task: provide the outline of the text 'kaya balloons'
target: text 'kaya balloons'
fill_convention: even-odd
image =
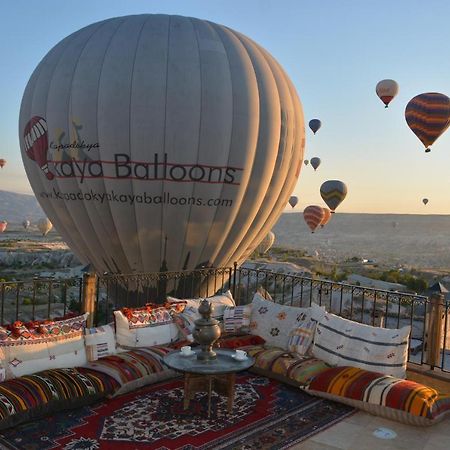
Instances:
[[[65,38],[46,55],[31,77],[24,94],[20,116],[20,137],[23,161],[34,192],[50,220],[83,263],[91,263],[97,272],[156,272],[163,266],[171,270],[209,266],[222,266],[241,261],[264,238],[283,211],[298,179],[303,158],[305,132],[302,108],[294,86],[281,67],[269,53],[244,35],[212,22],[178,16],[148,14],[115,18],[93,24]]]
[[[314,233],[315,229],[321,224],[324,218],[325,213],[322,207],[316,205],[312,205],[305,208],[303,213],[305,221],[311,230],[312,233]]]
[[[416,135],[426,148],[424,152],[429,152],[432,150],[429,147],[436,141],[438,137],[446,131],[450,124],[450,98],[443,94],[437,93],[424,93],[417,96],[410,100],[405,109],[405,116],[407,124]]]
[[[345,198],[347,194],[347,189],[346,185],[342,182],[338,180],[328,180],[321,185],[320,192],[321,196],[324,201],[330,209],[333,214],[334,211],[340,204]]]
[[[399,87],[396,81],[389,79],[385,79],[377,83],[376,88],[376,92],[378,96],[385,105],[387,109],[389,104],[398,93]]]

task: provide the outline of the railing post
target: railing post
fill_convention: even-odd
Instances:
[[[237,262],[234,262],[233,265],[233,280],[232,295],[233,299],[236,299],[236,285],[237,267]]]
[[[83,287],[82,310],[83,313],[89,313],[87,321],[87,327],[92,327],[94,323],[94,318],[96,298],[97,282],[97,275],[94,273],[85,273],[83,276]]]
[[[440,365],[441,353],[441,345],[442,323],[444,307],[444,295],[435,293],[430,298],[430,308],[428,316],[427,325],[428,332],[427,335],[427,364],[429,364],[432,370],[436,367]]]

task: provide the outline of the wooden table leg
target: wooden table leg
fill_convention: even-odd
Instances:
[[[231,413],[233,408],[235,392],[235,377],[236,379],[235,373],[230,373],[232,374],[228,374],[228,378],[227,382],[228,386],[228,396],[227,394],[228,400],[227,404],[228,408],[227,409],[228,413]]]
[[[211,408],[211,403],[212,387],[213,376],[208,376],[208,413],[207,417],[210,418]]]
[[[190,400],[190,393],[189,384],[190,386],[189,379],[189,374],[187,373],[185,373],[184,380],[184,398],[183,402],[184,410],[187,410],[189,406]]]

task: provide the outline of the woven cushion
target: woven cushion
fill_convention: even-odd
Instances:
[[[102,357],[112,355],[116,353],[116,343],[114,329],[114,324],[108,324],[103,326],[92,328],[85,328],[85,340],[87,357],[88,361],[94,361]]]
[[[302,315],[297,327],[291,330],[288,340],[288,350],[300,356],[309,354],[313,342],[314,334],[317,325],[317,321],[312,318],[308,311],[306,313]]]
[[[53,369],[13,379],[0,384],[0,428],[3,429],[34,418],[63,409],[78,407],[90,403],[111,393],[118,388],[118,384],[111,377],[98,373],[73,369]]]
[[[255,358],[255,364],[250,370],[262,375],[270,377],[295,386],[302,386],[306,385],[316,376],[324,371],[329,369],[329,366],[322,361],[312,357],[306,356],[299,356],[289,352],[276,348],[267,348],[260,346],[252,346],[242,347],[247,353]]]
[[[287,347],[289,334],[293,328],[296,328],[302,316],[309,308],[301,308],[286,306],[274,303],[270,301],[266,300],[256,292],[252,301],[251,311],[250,332],[264,338],[267,344],[287,350]]]
[[[85,364],[87,360],[84,339],[84,330],[88,313],[80,316],[62,320],[50,320],[32,323],[28,326],[17,324],[7,331],[3,328],[0,338],[0,358],[6,371],[6,379],[29,374],[48,369],[74,367]]]
[[[224,331],[228,333],[247,333],[249,329],[251,313],[251,304],[247,305],[232,307],[226,307],[223,314]]]
[[[400,329],[386,329],[362,324],[345,319],[330,313],[325,313],[324,317],[317,325],[312,352],[314,356],[334,366],[351,366],[382,373],[402,378],[406,376],[406,368],[408,353],[408,338],[411,327],[407,326]]]
[[[441,395],[435,390],[419,383],[351,367],[336,367],[325,371],[314,378],[307,388],[310,393],[353,406],[379,416],[409,424],[422,426],[432,424],[441,420],[450,413],[450,395]]]
[[[236,335],[232,334],[230,335],[224,334],[220,338],[213,346],[226,349],[235,349],[248,346],[262,345],[265,343],[264,339],[256,335],[246,334],[248,335]]]
[[[113,378],[121,386],[114,392],[114,396],[122,394],[133,390],[145,385],[164,380],[176,376],[175,372],[167,368],[162,362],[162,357],[173,349],[161,346],[154,346],[149,348],[137,348],[133,350],[114,355],[107,356],[96,361],[88,363],[85,367],[105,374]]]

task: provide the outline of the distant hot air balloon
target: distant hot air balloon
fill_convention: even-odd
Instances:
[[[313,119],[309,121],[309,126],[311,130],[312,130],[314,134],[321,128],[321,121],[318,119]]]
[[[0,159],[0,168],[3,168],[5,165],[6,164],[6,160],[4,159]]]
[[[424,199],[422,201],[424,205],[425,205],[430,201],[426,198],[422,198]]]
[[[330,220],[332,216],[331,213],[331,211],[327,208],[324,207],[322,208],[324,212],[324,217],[320,225],[322,229]]]
[[[2,233],[6,230],[8,223],[5,221],[0,221],[0,233]]]
[[[429,147],[436,141],[438,137],[442,135],[450,125],[450,98],[443,94],[437,93],[423,93],[410,100],[405,109],[405,117],[409,127],[424,145],[426,147],[425,152],[429,152],[432,150]]]
[[[271,248],[275,241],[275,234],[271,231],[269,231],[269,232],[260,243],[257,247],[256,249],[257,253],[261,255],[264,254]]]
[[[314,169],[315,172],[321,163],[321,159],[317,157],[312,157],[310,161],[311,165]]]
[[[265,236],[281,215],[297,182],[303,159],[305,130],[302,107],[293,84],[275,58],[249,38],[227,27],[195,18],[160,14],[143,14],[108,19],[88,26],[68,36],[44,57],[27,84],[22,100],[19,125],[22,157],[30,183],[48,217],[82,263],[91,263],[94,271],[115,273],[154,272],[165,267],[174,271],[206,266],[223,267],[243,260],[248,250],[257,246],[261,236]]]
[[[338,180],[328,180],[321,185],[320,192],[321,196],[324,201],[331,210],[332,213],[334,213],[336,209],[345,198],[347,194],[347,189],[346,185],[342,182]]]
[[[53,227],[53,226],[49,219],[45,218],[43,218],[39,220],[37,225],[39,230],[42,232],[43,236],[45,236],[50,232]]]
[[[309,164],[309,160],[304,160],[304,164],[307,166]]]
[[[377,83],[376,88],[376,92],[378,96],[385,105],[387,109],[389,104],[398,93],[399,87],[396,81],[389,79],[385,79]]]
[[[28,229],[30,225],[30,221],[28,220],[24,220],[22,223],[23,226],[26,231]]]
[[[293,209],[297,204],[298,202],[298,197],[296,196],[291,196],[289,200],[289,203]]]
[[[312,205],[305,208],[303,212],[304,218],[305,221],[313,233],[317,227],[321,224],[324,218],[325,213],[322,207],[316,205]]]

